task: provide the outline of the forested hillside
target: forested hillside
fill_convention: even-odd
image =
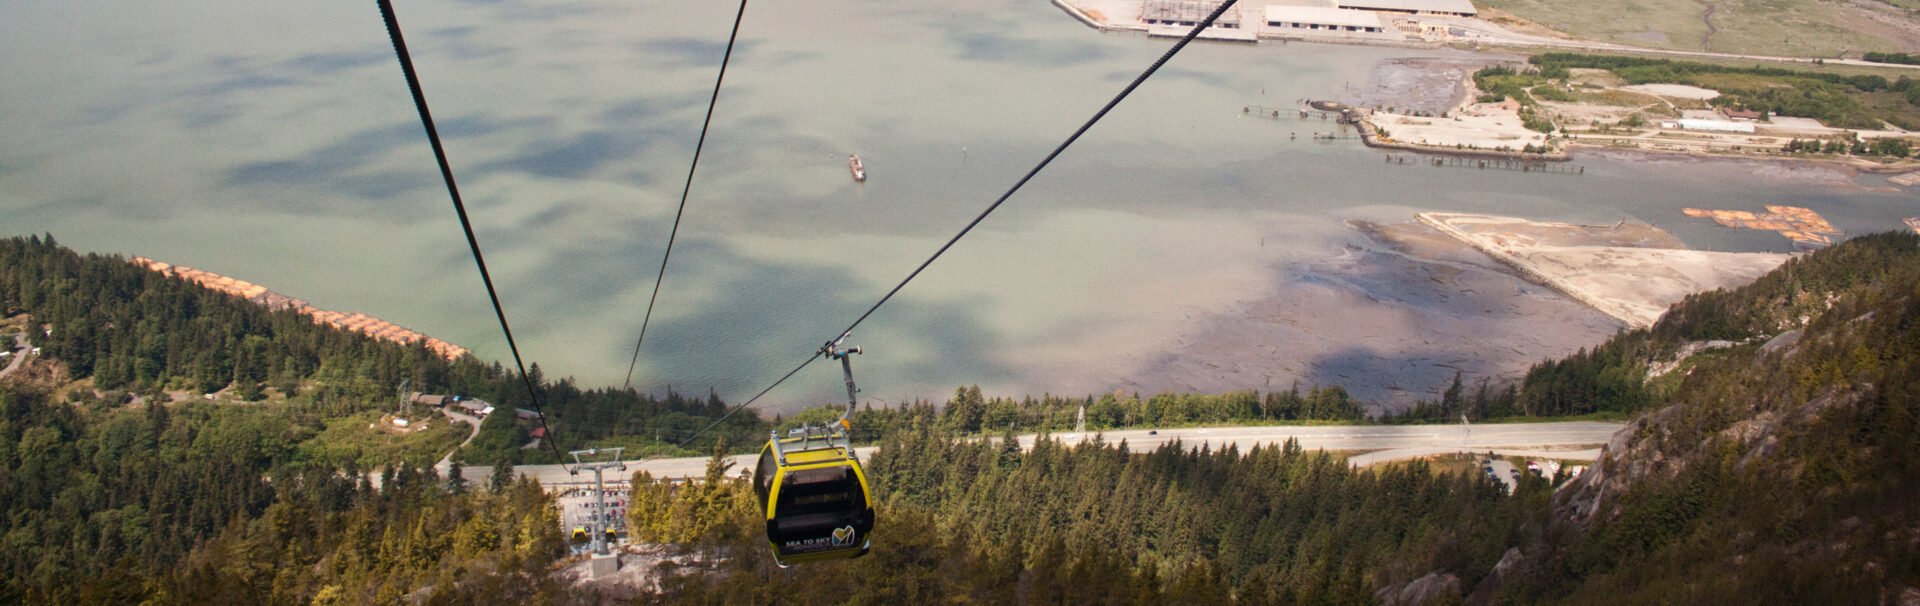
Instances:
[[[1915,270],[1916,259],[1907,248],[1914,235],[1897,233],[1862,237],[1814,255],[1797,258],[1741,289],[1692,294],[1652,327],[1625,332],[1596,347],[1533,366],[1518,386],[1491,386],[1482,381],[1472,395],[1461,395],[1458,386],[1440,401],[1424,403],[1396,419],[1449,422],[1464,413],[1476,419],[1516,416],[1549,416],[1637,412],[1680,400],[1681,380],[1694,364],[1728,354],[1719,350],[1738,345],[1743,352],[1755,348],[1761,340],[1801,327],[1834,311],[1846,301],[1899,299],[1898,281]],[[1852,370],[1828,365],[1828,374],[1807,380],[1831,382]],[[1723,370],[1729,380],[1735,380],[1745,369]],[[1714,353],[1696,356],[1682,354],[1712,348]],[[1801,361],[1794,363],[1824,365],[1832,361]],[[1667,372],[1653,372],[1665,365]]]
[[[531,406],[518,376],[468,356],[449,362],[419,345],[404,346],[319,324],[290,311],[275,311],[107,256],[75,254],[46,236],[0,240],[0,308],[30,319],[29,338],[59,365],[55,383],[84,379],[105,404],[123,403],[136,396],[161,401],[222,391],[236,400],[297,403],[300,414],[337,417],[394,405],[396,386],[405,378],[416,391],[459,394],[484,399],[506,409]],[[640,447],[690,437],[727,408],[718,398],[653,397],[624,389],[577,387],[571,379],[548,380],[535,362],[530,372],[541,390],[541,402],[565,447],[583,447],[624,435],[621,445]],[[552,462],[551,453],[518,448],[528,441],[525,429],[502,423],[501,436],[465,454],[469,462],[486,464],[501,456],[528,462]],[[765,434],[765,425],[750,416],[737,416],[711,433],[734,437],[736,443]],[[691,452],[703,452],[711,437],[704,436]]]
[[[738,557],[765,548],[746,485],[737,479],[675,486],[656,483],[636,493],[632,524],[647,538],[735,556],[675,573],[656,597],[660,601],[828,603],[1365,603],[1409,596],[1480,603],[1872,603],[1920,592],[1920,366],[1920,236],[1888,234],[1864,237],[1792,262],[1746,288],[1693,296],[1651,329],[1625,333],[1590,351],[1539,365],[1515,391],[1457,386],[1425,411],[1511,405],[1519,414],[1647,410],[1610,446],[1604,462],[1556,492],[1531,477],[1509,498],[1475,474],[1439,474],[1420,462],[1354,471],[1332,456],[1286,449],[1128,453],[1112,444],[1068,448],[1046,441],[1024,454],[998,441],[955,439],[975,413],[906,409],[874,425],[893,432],[869,462],[880,505],[875,554],[865,559],[778,571],[767,557]],[[1225,396],[1195,410],[1262,410],[1262,397]],[[1017,418],[1022,407],[1008,402],[998,418]],[[978,396],[963,389],[954,401],[976,404]],[[1063,405],[1041,407],[1058,420]]]
[[[1070,428],[1084,406],[1088,428],[1274,420],[1364,422],[1342,390],[1325,387],[1269,393],[998,399],[964,387],[943,408],[927,403],[859,412],[854,426],[882,446],[868,461],[880,515],[871,557],[778,570],[766,554],[762,522],[746,483],[716,458],[705,481],[666,483],[639,477],[629,509],[634,538],[683,550],[643,600],[664,603],[1369,603],[1410,597],[1479,603],[1876,603],[1920,595],[1920,590],[1920,239],[1888,233],[1859,238],[1802,258],[1742,289],[1692,296],[1652,328],[1623,333],[1596,348],[1538,366],[1512,388],[1464,381],[1400,420],[1606,412],[1638,414],[1591,470],[1570,482],[1525,477],[1511,497],[1477,473],[1417,462],[1351,470],[1340,455],[1285,447],[1216,451],[1164,447],[1146,454],[1099,442],[1069,448],[1044,438],[1028,453],[1008,446],[1013,428]],[[340,419],[375,411],[397,377],[512,403],[512,383],[500,369],[467,359],[450,363],[148,274],[112,257],[80,256],[40,238],[0,241],[0,303],[38,332],[51,354],[0,385],[0,603],[460,603],[594,600],[548,572],[565,551],[550,499],[503,467],[469,467],[443,478],[417,460],[382,463],[376,491],[360,458],[317,446]],[[625,390],[581,390],[565,380],[542,382],[543,398],[634,435],[651,419],[706,419],[726,405],[718,400],[647,400]],[[744,419],[702,447],[757,443],[768,425]],[[497,448],[518,451],[515,424],[489,422],[482,436]],[[267,368],[259,400],[237,397],[233,382],[255,380],[245,359]],[[225,372],[222,398],[170,401],[173,390],[197,392]],[[123,384],[99,377],[115,366],[133,369]],[[634,402],[644,413],[605,410],[605,402]]]
[[[1617,364],[1672,355],[1691,343],[1712,339],[1736,345],[1690,356],[1649,386],[1659,408],[1639,418],[1610,445],[1604,460],[1555,498],[1553,514],[1538,524],[1542,532],[1521,545],[1526,557],[1508,592],[1528,600],[1585,603],[1874,603],[1920,599],[1920,235],[1888,234],[1864,237],[1792,262],[1744,289],[1692,297],[1651,330],[1616,339],[1596,352]]]
[[[989,434],[1012,430],[1025,433],[1070,430],[1083,422],[1086,430],[1204,425],[1320,422],[1361,423],[1369,421],[1361,403],[1339,386],[1312,387],[1303,393],[1298,384],[1288,390],[1263,393],[1249,390],[1217,394],[1171,393],[1148,396],[1120,393],[1078,397],[1053,396],[1013,398],[986,396],[978,386],[961,387],[942,405],[920,400],[893,407],[865,407],[851,416],[857,435],[883,436],[923,418],[959,435]],[[822,422],[836,418],[841,409],[812,409],[792,420]]]
[[[558,554],[558,524],[543,493],[507,487],[480,495],[455,491],[425,468],[458,441],[428,439],[423,450],[363,429],[394,401],[394,384],[409,377],[420,390],[468,394],[508,406],[526,404],[518,378],[467,357],[450,363],[418,347],[403,347],[264,308],[109,257],[75,254],[47,237],[0,239],[0,325],[43,350],[0,387],[0,603],[136,602],[152,596],[180,603],[302,603],[330,595],[345,603],[390,603],[384,596],[416,591],[481,565],[471,582],[540,570]],[[716,399],[648,398],[627,390],[582,390],[562,380],[540,384],[557,429],[574,444],[614,434],[649,435],[705,426],[724,405]],[[525,430],[503,415],[488,427],[513,442],[497,450],[473,449],[465,455],[468,463],[503,463],[544,454],[522,448]],[[713,434],[765,435],[765,423],[740,415]],[[382,492],[350,479],[377,472],[392,475]],[[465,543],[449,541],[484,517]]]
[[[959,440],[923,421],[892,435],[868,463],[880,506],[874,556],[780,571],[767,556],[763,527],[748,487],[739,479],[676,485],[640,481],[634,496],[631,523],[642,540],[675,541],[736,555],[693,573],[674,575],[661,596],[664,603],[1114,603],[1167,604],[1274,603],[1364,604],[1377,588],[1446,567],[1472,583],[1486,574],[1530,511],[1544,510],[1549,491],[1545,480],[1528,478],[1515,498],[1475,474],[1438,474],[1421,461],[1372,471],[1351,469],[1340,456],[1290,446],[1209,452],[1170,445],[1150,453],[1130,454],[1120,444],[1094,443],[1071,448],[1046,439],[1024,454],[1004,440]]]

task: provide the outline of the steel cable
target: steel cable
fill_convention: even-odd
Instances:
[[[1182,38],[1012,186],[860,316],[834,339],[826,341],[831,343],[849,334],[956,243],[1010,198],[1035,176],[1173,57],[1196,38],[1205,28],[1209,27],[1238,0],[1226,0]],[[682,446],[740,410],[750,405],[822,355],[817,350],[812,356],[748,400],[737,406],[705,429],[683,442]]]
[[[630,388],[632,378],[654,306],[658,296],[686,206],[690,190],[726,72],[748,1],[741,0],[726,48],[703,124],[690,165],[689,170],[657,276],[653,287],[623,386]]]
[[[419,80],[390,0],[377,0],[387,29],[405,78],[463,231],[517,368],[530,398],[530,402],[548,436],[547,442],[556,457],[560,456],[557,444],[557,438],[548,425],[546,415],[541,409],[538,393],[524,364],[465,207]]]

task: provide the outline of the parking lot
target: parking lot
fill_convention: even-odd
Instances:
[[[1508,494],[1512,494],[1518,488],[1518,472],[1510,462],[1499,459],[1482,462],[1482,469],[1484,473],[1503,487]]]

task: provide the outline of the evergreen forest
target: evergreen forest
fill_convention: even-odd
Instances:
[[[1469,396],[1461,382],[1406,416],[1438,419],[1475,406],[1510,406],[1532,415],[1595,411],[1639,411],[1602,460],[1578,479],[1525,477],[1511,497],[1473,471],[1449,471],[1419,461],[1355,470],[1330,453],[1304,453],[1291,445],[1240,452],[1170,447],[1134,454],[1120,444],[1063,445],[1044,439],[1026,453],[1000,440],[959,439],[966,426],[927,407],[899,415],[869,462],[886,546],[867,558],[781,570],[766,557],[739,556],[766,547],[750,489],[715,459],[705,483],[669,484],[638,476],[631,523],[637,536],[697,553],[731,555],[666,570],[658,603],[1088,603],[1101,604],[1270,603],[1882,603],[1920,592],[1920,410],[1920,236],[1887,234],[1862,237],[1789,263],[1745,288],[1692,296],[1652,328],[1623,333],[1597,348],[1536,366],[1521,385]],[[1241,405],[1257,410],[1259,398],[1238,396]],[[954,402],[978,398],[963,388]]]
[[[76,254],[46,236],[0,240],[0,339],[30,340],[45,353],[0,381],[0,602],[37,604],[902,603],[1218,604],[1509,603],[1881,603],[1920,593],[1920,322],[1920,235],[1867,235],[1792,261],[1744,288],[1692,295],[1656,324],[1534,368],[1513,385],[1460,376],[1435,400],[1377,415],[1333,385],[1261,393],[992,397],[965,386],[946,401],[862,409],[852,418],[856,433],[879,447],[866,461],[879,516],[872,556],[782,569],[767,556],[763,518],[743,473],[720,455],[757,449],[769,429],[830,414],[822,409],[765,421],[742,414],[683,448],[673,441],[725,413],[719,398],[656,397],[532,376],[563,445],[620,443],[662,454],[713,454],[705,478],[678,483],[636,476],[628,514],[631,540],[662,556],[637,591],[609,592],[560,573],[572,562],[553,498],[510,466],[552,456],[523,447],[532,425],[496,414],[446,468],[432,465],[465,435],[430,437],[418,447],[350,432],[392,409],[397,382],[516,407],[530,406],[518,376],[470,357],[452,361],[254,305],[105,256]],[[1045,432],[1244,423],[1446,423],[1464,414],[1477,420],[1612,416],[1630,424],[1581,476],[1523,477],[1513,495],[1460,463],[1415,461],[1351,469],[1342,453],[1305,451],[1293,444],[1240,450],[1170,445],[1142,453],[1103,439],[1068,447]],[[1042,432],[1030,451],[1012,446],[1015,433]]]

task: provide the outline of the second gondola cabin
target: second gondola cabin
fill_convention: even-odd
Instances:
[[[868,553],[875,518],[867,478],[842,428],[802,428],[785,438],[773,437],[763,449],[754,476],[754,487],[765,517],[767,536],[777,562],[783,567],[802,562],[862,557]]]

